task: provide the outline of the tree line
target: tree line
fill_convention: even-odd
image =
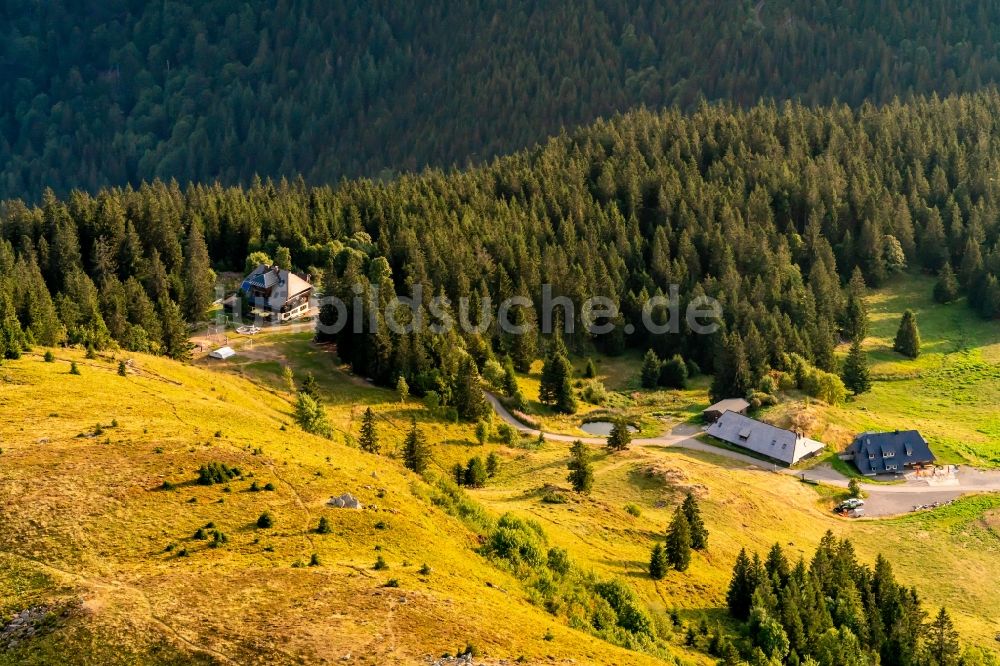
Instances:
[[[833,345],[854,335],[850,275],[873,288],[905,268],[943,274],[951,264],[959,290],[983,316],[996,317],[1000,309],[998,198],[1000,94],[985,93],[860,108],[761,104],[744,111],[725,105],[703,106],[693,113],[640,111],[553,138],[546,145],[463,172],[430,171],[388,183],[360,180],[313,188],[301,181],[256,181],[246,188],[157,182],[59,198],[49,191],[37,206],[11,199],[0,206],[0,320],[6,346],[68,343],[185,355],[184,323],[201,319],[212,298],[215,273],[246,271],[247,257],[267,258],[311,275],[324,292],[344,300],[352,324],[423,284],[419,315],[434,322],[426,306],[435,295],[448,298],[452,317],[461,298],[468,298],[471,324],[483,324],[478,331],[394,333],[379,313],[372,330],[344,329],[333,337],[340,357],[362,375],[391,387],[402,377],[415,396],[432,392],[471,421],[489,409],[474,385],[491,362],[524,370],[539,356],[546,356],[546,397],[557,409],[572,411],[574,396],[566,391],[565,354],[652,349],[658,358],[672,361],[663,381],[680,382],[680,364],[725,374],[719,394],[749,385],[772,369],[805,368],[796,380],[835,394],[825,375],[838,371]],[[676,334],[652,335],[641,323],[643,305],[656,295],[669,301],[670,285],[677,284],[680,310],[699,296],[711,296],[723,307],[717,334],[699,336],[682,321]],[[608,334],[595,336],[584,330],[580,305],[558,315],[575,329],[556,338],[538,335],[543,284],[579,305],[592,296],[606,296],[620,307]],[[482,305],[522,295],[530,305],[514,307],[509,317],[530,333],[516,336],[481,318]],[[654,324],[670,321],[670,305],[650,312]],[[340,316],[327,308],[321,320]]]

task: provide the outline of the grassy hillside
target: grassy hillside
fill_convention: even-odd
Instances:
[[[601,663],[644,662],[598,639],[570,629],[526,601],[519,582],[476,555],[474,533],[424,500],[426,486],[395,463],[282,426],[292,420],[286,394],[228,375],[139,355],[129,377],[117,376],[117,363],[106,356],[87,361],[81,353],[59,351],[53,364],[34,354],[0,366],[0,400],[6,406],[0,422],[0,616],[44,604],[56,614],[72,610],[56,632],[0,655],[0,663],[51,663],[53,659],[92,663],[215,661],[226,663],[286,663],[332,661],[348,655],[353,663],[414,663],[473,643],[489,657],[563,660],[570,657]],[[195,485],[197,467],[213,461],[239,468],[245,478],[220,486]],[[415,406],[400,406],[389,393],[351,385],[346,397],[409,417]],[[324,507],[325,499],[348,491],[379,510],[349,511]],[[191,537],[210,522],[229,537],[219,549]],[[258,529],[254,523],[264,510],[275,516],[274,528]],[[332,534],[312,534],[321,515],[332,521]],[[352,410],[346,402],[336,411],[337,426],[345,426]],[[371,568],[380,553],[390,568],[379,572]],[[81,376],[69,375],[70,359],[79,363]],[[252,481],[275,491],[249,492]],[[315,552],[319,567],[303,567]],[[418,573],[425,562],[432,572]],[[400,587],[384,587],[393,578]]]
[[[474,642],[489,659],[591,663],[654,663],[654,657],[627,652],[568,626],[531,603],[522,582],[477,554],[477,533],[427,500],[434,491],[390,459],[361,453],[352,446],[364,407],[372,405],[389,452],[399,445],[410,418],[418,418],[433,443],[437,474],[459,461],[496,450],[504,462],[497,478],[469,495],[495,516],[507,511],[539,521],[552,545],[564,547],[581,570],[628,581],[677,645],[684,629],[669,630],[666,611],[676,609],[684,623],[725,623],[724,591],[736,553],[743,547],[764,550],[777,540],[794,556],[810,553],[827,528],[853,539],[862,561],[871,562],[879,551],[889,556],[902,583],[915,585],[929,607],[948,605],[965,640],[989,647],[1000,615],[999,499],[972,497],[941,511],[885,521],[846,522],[829,514],[830,496],[788,478],[704,454],[642,446],[614,456],[596,448],[596,486],[589,498],[567,492],[565,443],[521,448],[475,445],[471,426],[437,421],[418,405],[344,373],[303,334],[264,336],[228,363],[200,361],[194,366],[138,355],[128,377],[119,377],[113,357],[86,360],[82,352],[59,350],[54,364],[34,353],[0,366],[0,398],[7,407],[0,419],[0,617],[42,604],[52,611],[55,630],[0,657],[0,663],[45,663],[60,655],[85,663],[160,662],[280,663],[334,661],[349,654],[348,663],[415,663]],[[643,573],[651,545],[661,536],[674,505],[688,488],[699,496],[711,535],[708,553],[696,555],[691,570],[654,583]],[[281,369],[316,372],[335,432],[332,442],[306,435],[292,425],[290,397]],[[239,467],[244,477],[222,486],[195,485],[196,468],[211,461]],[[327,497],[349,491],[379,510],[345,511],[324,507]],[[191,536],[210,522],[229,540],[217,549]],[[706,661],[705,655],[676,646],[671,649],[693,664]],[[274,528],[260,530],[254,523],[264,510],[275,516]],[[320,516],[329,517],[332,534],[312,534]],[[69,375],[69,359],[77,361],[82,375]],[[253,481],[276,490],[249,492]],[[390,568],[372,569],[380,553]],[[321,566],[305,566],[314,552]]]

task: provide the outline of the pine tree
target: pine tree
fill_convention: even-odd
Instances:
[[[163,337],[164,353],[171,358],[177,360],[190,360],[193,346],[190,342],[188,337],[187,326],[176,303],[168,298],[161,298],[159,305],[159,311]]]
[[[613,452],[626,450],[629,447],[632,437],[627,423],[623,417],[617,417],[614,422],[610,433],[607,439],[607,448]]]
[[[847,339],[852,341],[857,340],[863,340],[867,337],[868,331],[868,316],[867,307],[862,296],[859,296],[852,292],[848,296],[844,318],[844,333]]]
[[[326,411],[322,404],[307,394],[300,392],[297,397],[295,411],[296,421],[302,429],[309,433],[329,438],[333,435],[327,418]]]
[[[734,565],[733,572],[726,597],[730,614],[737,619],[745,621],[749,618],[753,595],[758,583],[749,557],[745,549],[741,549]]]
[[[653,349],[648,349],[644,357],[641,369],[641,384],[643,388],[651,389],[657,387],[660,374],[660,361]]]
[[[466,468],[464,477],[465,485],[476,488],[484,486],[489,475],[488,474],[482,459],[478,456],[475,456],[469,460]]]
[[[571,385],[572,367],[566,355],[565,347],[560,337],[556,336],[550,346],[543,367],[539,395],[540,402],[554,407],[558,412],[572,414],[577,410],[576,399]]]
[[[960,662],[960,647],[958,634],[946,609],[942,606],[934,619],[926,627],[924,636],[925,650],[930,659],[928,663],[934,666],[957,666]]]
[[[933,295],[936,302],[945,304],[954,301],[958,296],[959,287],[957,279],[951,266],[950,262],[946,262],[944,266],[939,273],[937,281],[935,285]]]
[[[380,453],[381,447],[378,436],[375,423],[375,414],[370,406],[364,411],[359,440],[359,447],[364,451],[377,454]]]
[[[490,405],[485,396],[482,379],[479,373],[474,359],[466,353],[461,360],[455,379],[452,395],[452,401],[460,417],[469,421],[473,421],[487,417],[491,412]]]
[[[899,353],[912,359],[918,358],[920,351],[920,336],[914,312],[908,309],[904,313],[894,343],[894,350]]]
[[[716,357],[715,374],[710,391],[712,400],[717,401],[728,398],[745,397],[752,387],[752,380],[743,342],[737,332],[723,336],[720,353]]]
[[[868,358],[861,347],[860,339],[854,339],[844,364],[842,378],[846,387],[855,395],[867,392],[871,389],[871,384]]]
[[[683,509],[679,506],[675,511],[673,518],[667,532],[666,545],[665,549],[667,560],[671,567],[679,571],[685,571],[690,565],[692,544],[691,535],[691,529]]]
[[[591,379],[596,378],[597,374],[596,367],[594,363],[593,359],[588,357],[584,372],[583,374],[584,378]]]
[[[594,478],[592,465],[590,461],[589,453],[585,444],[581,440],[576,440],[573,444],[570,450],[571,457],[568,466],[569,472],[568,479],[572,485],[574,491],[582,493],[587,493],[591,490]]]
[[[430,451],[423,434],[419,429],[414,418],[412,422],[411,428],[405,440],[403,453],[404,465],[412,471],[421,474],[426,470],[430,462]]]
[[[183,273],[184,293],[184,314],[190,322],[201,321],[212,302],[215,279],[215,275],[211,268],[210,260],[200,221],[195,221],[191,226],[188,235]]]
[[[648,571],[651,578],[655,580],[661,580],[666,574],[668,563],[664,549],[658,541],[654,546],[651,552],[649,567]]]
[[[688,522],[690,528],[691,542],[691,547],[695,550],[702,551],[707,548],[708,537],[708,533],[701,515],[699,506],[697,500],[692,492],[688,491],[682,504],[682,509]]]

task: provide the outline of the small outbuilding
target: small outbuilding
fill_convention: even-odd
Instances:
[[[925,439],[916,430],[898,431],[890,432],[865,432],[858,436],[841,457],[846,460],[852,460],[862,475],[875,476],[881,474],[900,474],[907,470],[917,469],[934,463],[935,457]]]
[[[714,423],[727,411],[745,415],[750,405],[749,402],[741,398],[732,398],[722,400],[712,405],[702,412],[705,423]]]
[[[235,355],[235,351],[229,346],[224,346],[213,351],[208,354],[212,358],[224,360],[228,359]]]

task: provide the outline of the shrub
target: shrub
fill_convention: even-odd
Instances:
[[[501,442],[510,447],[514,447],[517,443],[518,439],[518,433],[515,427],[505,423],[501,423],[497,429]]]
[[[418,571],[419,574],[424,575],[429,575],[432,571],[431,567],[424,562]]]
[[[632,503],[627,503],[624,508],[627,513],[635,517],[639,517],[641,515],[641,511],[640,507]]]
[[[55,357],[52,351],[51,350],[47,350],[44,355],[44,361],[48,363],[51,363],[55,361]]]
[[[308,566],[313,567],[320,566],[320,561],[317,553],[313,553],[310,558]]]
[[[543,550],[544,538],[541,529],[537,524],[506,513],[498,522],[496,527],[489,535],[484,548],[486,552],[516,568],[523,566],[534,568],[542,564],[544,560]]]
[[[632,590],[617,579],[609,581],[603,581],[595,584],[595,591],[606,600],[615,614],[617,625],[630,632],[652,638],[655,636],[652,620]]]
[[[194,533],[193,538],[196,540],[206,540],[207,536],[206,531],[202,528],[200,528]]]
[[[239,468],[231,468],[224,463],[213,462],[201,466],[198,471],[197,483],[200,485],[211,485],[225,483],[242,475]]]
[[[222,531],[216,530],[213,534],[213,541],[208,545],[213,548],[216,548],[228,542],[228,537]]]
[[[164,480],[161,486],[161,489],[167,491],[173,490],[175,488],[174,484],[167,480]]]
[[[570,570],[571,564],[567,550],[557,547],[549,548],[547,555],[547,567],[552,571],[560,575],[566,575]]]
[[[316,532],[318,534],[328,534],[332,531],[327,517],[324,516],[319,519],[318,527],[317,525]]]
[[[604,385],[600,382],[596,380],[592,380],[585,387],[582,394],[585,401],[597,405],[603,405],[607,399],[607,391]]]
[[[541,496],[541,502],[548,504],[563,504],[567,503],[567,499],[563,495],[552,491],[548,491]]]
[[[257,481],[253,481],[250,486],[248,490],[251,492],[259,492],[261,489]]]
[[[384,585],[384,587],[389,588],[398,588],[400,585],[398,578],[390,578]]]
[[[388,569],[388,565],[384,559],[382,555],[379,555],[376,560],[375,564],[373,566],[373,570],[383,570]]]
[[[263,489],[266,491],[275,491],[276,489],[275,485],[271,482],[269,482],[264,485]]]
[[[81,373],[75,361],[72,361],[71,364],[70,370],[70,374],[75,375],[80,375]]]
[[[260,515],[256,522],[257,527],[263,529],[271,528],[273,526],[274,522],[273,518],[269,512],[266,511]]]
[[[118,368],[118,375],[123,377],[127,376],[127,364],[123,361],[119,361]]]

